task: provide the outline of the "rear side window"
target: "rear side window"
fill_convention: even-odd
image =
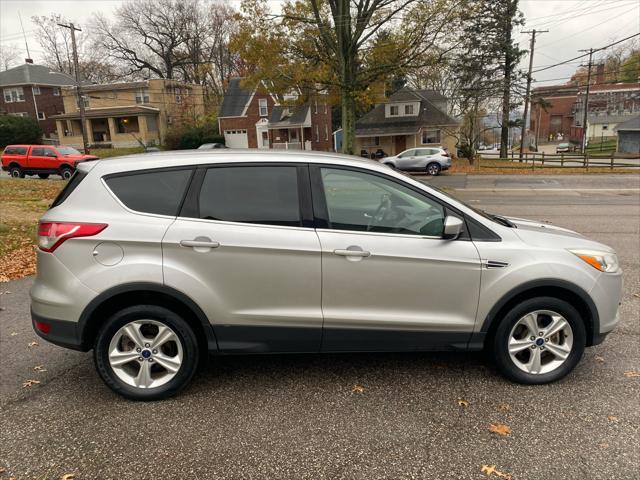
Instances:
[[[208,169],[204,178],[198,201],[200,218],[214,220],[286,226],[301,226],[301,220],[297,176],[297,168],[293,166],[246,166],[244,167],[217,167]]]
[[[63,203],[76,188],[86,176],[88,174],[77,169],[62,190],[54,200],[50,207],[51,208],[55,207]]]
[[[6,147],[4,151],[4,154],[11,155],[25,155],[27,151],[27,147]]]
[[[181,204],[192,173],[192,169],[148,171],[141,173],[119,174],[110,176],[105,179],[106,184],[123,204],[132,210],[140,212],[172,216],[176,216]]]

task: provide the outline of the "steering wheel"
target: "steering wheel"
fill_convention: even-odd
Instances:
[[[391,208],[391,197],[387,194],[383,194],[379,205],[373,215],[369,219],[367,227],[367,231],[371,231],[374,226],[383,220],[387,213]]]

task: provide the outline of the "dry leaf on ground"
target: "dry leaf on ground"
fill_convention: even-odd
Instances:
[[[39,346],[39,343],[37,341],[33,341],[29,343],[28,346],[28,347],[32,348],[31,347]]]
[[[633,296],[639,298],[640,298],[640,293],[634,293]]]
[[[481,468],[481,472],[485,474],[490,477],[493,476],[507,480],[512,480],[512,476],[508,473],[502,472],[496,469],[496,465],[482,465]]]
[[[598,363],[603,363],[605,361],[603,357],[601,356],[596,355],[595,357],[595,361],[600,362]]]
[[[505,403],[504,404],[500,404],[498,407],[498,410],[502,412],[509,412],[511,409],[510,405],[509,405]]]
[[[16,332],[11,332],[10,336],[16,336],[19,334]]]
[[[636,371],[626,371],[628,372],[624,372],[624,376],[630,378],[640,377],[640,372]]]
[[[33,370],[37,372],[44,372],[48,371],[44,368],[44,365],[36,365]]]
[[[608,416],[607,418],[609,421],[614,422],[614,423],[619,421],[619,417],[615,416]]]
[[[359,385],[354,385],[352,389],[352,393],[355,394],[360,394],[364,393],[365,389],[363,386]]]
[[[470,404],[470,402],[464,399],[460,398],[458,398],[457,401],[458,405],[462,407],[467,408]]]
[[[61,480],[74,480],[75,478],[75,474],[66,474],[62,476]]]
[[[28,381],[23,382],[23,388],[27,388],[30,387],[34,385],[40,384],[40,381],[31,379],[27,380]]]
[[[511,434],[511,428],[506,425],[499,423],[492,423],[488,428],[490,432],[495,433],[502,436],[507,436]]]

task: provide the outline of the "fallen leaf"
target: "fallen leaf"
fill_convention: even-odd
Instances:
[[[607,443],[603,443],[599,444],[600,447],[604,449],[608,448],[609,446],[609,444]]]
[[[502,436],[507,436],[511,434],[511,428],[506,425],[498,423],[494,423],[496,424],[491,424],[488,428],[490,432],[495,433]]]
[[[44,368],[44,365],[38,365],[34,367],[34,371],[39,372],[44,372],[48,371]]]
[[[600,363],[603,363],[605,361],[603,357],[601,356],[597,356],[596,354],[595,358],[595,362],[596,361]]]
[[[352,389],[352,393],[355,394],[363,394],[365,390],[365,389],[363,386],[359,385],[354,385]]]
[[[11,335],[12,336],[16,336],[19,334],[16,332],[11,332],[10,336]]]
[[[501,404],[498,406],[498,410],[502,412],[509,412],[511,409],[510,405],[506,404]]]
[[[23,382],[23,388],[31,387],[31,386],[35,385],[40,384],[40,381],[31,379],[27,380],[28,381]]]
[[[633,296],[639,298],[640,298],[640,293],[634,293]]]
[[[0,467],[0,474],[2,474],[6,472],[6,469],[2,467]]]
[[[4,307],[0,306],[0,311],[4,311],[7,309]]]
[[[619,420],[620,419],[616,416],[608,416],[607,419],[612,422],[618,422]]]
[[[29,343],[28,346],[28,347],[32,348],[31,347],[39,346],[39,343],[37,341],[33,341]]]
[[[636,371],[626,371],[628,372],[624,372],[624,376],[630,378],[640,377],[640,372]]]
[[[74,480],[75,478],[75,474],[67,474],[63,475],[61,480]]]
[[[458,398],[457,402],[459,406],[466,408],[470,405],[470,402],[464,399],[460,398]]]
[[[507,480],[512,480],[512,476],[508,473],[502,472],[496,469],[496,465],[482,465],[481,468],[481,472],[485,474],[490,477],[493,476]]]

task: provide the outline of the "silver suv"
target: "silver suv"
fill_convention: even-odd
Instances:
[[[39,223],[38,275],[31,291],[33,328],[43,338],[58,345],[94,353],[96,369],[109,387],[128,398],[150,400],[173,395],[188,383],[206,354],[445,350],[489,350],[501,373],[518,383],[541,384],[560,379],[576,366],[586,346],[598,344],[616,326],[623,278],[615,253],[608,247],[558,227],[484,213],[377,162],[329,154],[219,150],[157,153],[83,163]]]
[[[401,170],[408,171],[421,171],[433,176],[439,175],[441,171],[448,170],[451,166],[451,159],[450,155],[444,148],[438,147],[423,147],[406,150],[396,156],[386,157],[380,161],[390,167]]]

